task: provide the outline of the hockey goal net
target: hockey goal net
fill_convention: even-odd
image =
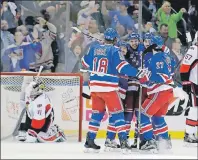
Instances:
[[[82,96],[83,77],[79,74],[55,73],[47,73],[45,74],[41,74],[38,80],[44,82],[46,87],[44,91],[50,98],[54,107],[55,117],[54,123],[58,125],[64,132],[68,139],[75,139],[81,142],[82,138]],[[23,72],[18,73],[14,72],[10,73],[5,73],[1,73],[1,138],[7,136],[12,133],[16,125],[18,119],[23,108],[20,105],[20,95],[22,88],[22,84],[25,78],[30,77],[35,80],[37,73]]]

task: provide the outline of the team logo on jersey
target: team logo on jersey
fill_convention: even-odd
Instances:
[[[171,60],[170,57],[166,56],[165,59],[166,64],[169,65],[171,64]]]

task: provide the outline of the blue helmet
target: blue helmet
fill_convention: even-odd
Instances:
[[[140,35],[136,33],[131,33],[130,35],[129,33],[128,40],[136,39],[140,40]]]
[[[143,39],[143,40],[148,39],[150,39],[151,40],[153,36],[154,35],[148,32],[144,34]]]
[[[158,48],[162,48],[162,47],[164,44],[164,42],[161,36],[153,36],[151,40],[152,44],[156,44]]]
[[[118,41],[117,45],[120,47],[125,46],[123,47],[127,47],[127,43],[124,41]]]
[[[116,30],[112,28],[107,28],[104,33],[104,38],[105,40],[109,40],[113,41],[114,39],[118,37],[118,34]]]

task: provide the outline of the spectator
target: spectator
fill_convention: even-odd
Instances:
[[[145,32],[146,33],[147,32],[152,33],[156,33],[156,30],[154,28],[152,23],[151,22],[147,22],[145,25],[144,33]]]
[[[15,43],[14,39],[14,35],[9,32],[8,29],[8,24],[6,20],[2,20],[1,23],[1,57],[2,57],[5,50],[6,49],[7,49],[9,45],[11,45]]]
[[[167,24],[169,29],[168,32],[168,34],[170,38],[177,38],[177,22],[182,19],[182,16],[185,11],[186,13],[186,9],[184,8],[183,8],[176,14],[171,14],[171,3],[167,1],[165,1],[162,6],[157,12],[157,19],[159,22],[158,26],[160,30],[161,23],[162,24]]]
[[[18,26],[16,29],[16,31],[17,31],[22,33],[24,37],[23,41],[26,42],[31,42],[31,43],[39,40],[37,39],[38,37],[38,35],[36,31],[34,29],[34,32],[29,32],[26,26],[25,25],[21,25],[22,26]]]
[[[184,56],[181,52],[181,45],[182,45],[180,40],[181,39],[178,38],[174,39],[172,46],[171,54],[175,57],[176,61],[176,63],[177,63],[182,60],[183,56]]]
[[[12,44],[7,47],[2,58],[3,64],[3,70],[4,72],[15,71],[19,71],[21,70],[19,64],[19,60],[23,57],[20,57],[24,54],[21,52],[23,52],[21,48],[20,50],[20,46],[26,45],[29,43],[23,42],[23,39],[24,37],[22,33],[17,31],[16,33],[15,31],[15,37],[14,35],[15,43]],[[12,66],[10,65],[10,61],[12,62]]]
[[[36,70],[41,66],[39,65],[44,65],[44,71],[47,72],[51,72],[51,68],[54,66],[53,63],[53,54],[51,46],[52,42],[55,40],[57,31],[55,26],[41,17],[38,17],[37,19],[39,24],[38,24],[34,26],[35,31],[36,31],[41,34],[40,41],[40,42],[42,46],[42,55],[39,55],[41,56],[37,58],[36,65],[31,67],[34,67],[32,68]]]
[[[15,28],[16,30],[17,24],[15,23],[16,21],[15,22],[16,18],[15,20],[16,17],[16,13],[17,5],[16,7],[15,3],[11,2],[8,2],[8,0],[3,0],[3,2],[1,10],[1,20],[6,20],[8,24],[8,31],[10,31],[13,35],[15,32]]]
[[[164,41],[164,45],[166,45],[171,51],[172,48],[173,38],[170,38],[168,33],[169,27],[167,24],[161,24],[160,29],[159,35],[162,37]]]
[[[103,15],[108,15],[111,19],[111,26],[112,28],[116,28],[116,27],[118,23],[124,27],[126,32],[127,27],[129,27],[129,26],[134,28],[134,20],[128,15],[127,10],[127,9],[130,5],[131,4],[127,1],[121,1],[119,7],[119,12],[118,10],[114,11],[108,11],[106,7],[106,3],[104,0],[102,3],[102,6],[101,10]]]
[[[35,20],[33,16],[27,16],[25,19],[25,26],[27,27],[28,31],[29,32],[33,32],[33,28],[35,24]]]
[[[151,12],[153,17],[154,17],[156,13],[156,9],[155,0],[148,0],[149,4],[148,8]]]
[[[80,59],[82,58],[83,54],[82,55],[83,51],[82,42],[83,42],[83,38],[81,37],[82,38],[78,38],[73,41],[71,45],[70,52],[70,54],[68,54],[67,61],[66,63],[68,64],[66,68],[66,72],[74,73],[79,72],[79,71],[81,67]]]
[[[85,52],[87,50],[90,44],[94,41],[96,41],[96,38],[98,39],[101,39],[102,35],[99,30],[99,28],[98,24],[96,20],[93,19],[89,21],[88,25],[89,26],[85,28],[87,28],[84,32],[91,35],[91,37],[84,36],[83,48],[85,48]],[[97,37],[95,38],[92,37]]]
[[[181,45],[182,45],[180,40],[181,39],[177,38],[175,39],[174,40],[172,46],[172,50],[170,52],[171,56],[175,59],[176,65],[175,72],[175,76],[174,74],[175,79],[179,80],[180,78],[180,73],[179,75],[180,71],[179,72],[180,66],[179,68],[180,64],[180,63],[183,58],[184,55],[181,53]]]
[[[90,1],[82,1],[80,5],[81,5],[82,8],[78,13],[77,25],[85,26],[87,24],[85,24],[87,19],[91,19],[91,15],[94,13],[100,12],[98,11],[99,7],[99,4],[95,4],[95,2],[94,1],[88,2]]]

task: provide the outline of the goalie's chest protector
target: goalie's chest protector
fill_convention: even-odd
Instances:
[[[49,114],[52,108],[51,109],[51,104],[49,99],[47,95],[46,94],[42,94],[29,104],[28,110],[29,112],[29,117],[30,115],[31,119],[40,120],[45,119]]]

